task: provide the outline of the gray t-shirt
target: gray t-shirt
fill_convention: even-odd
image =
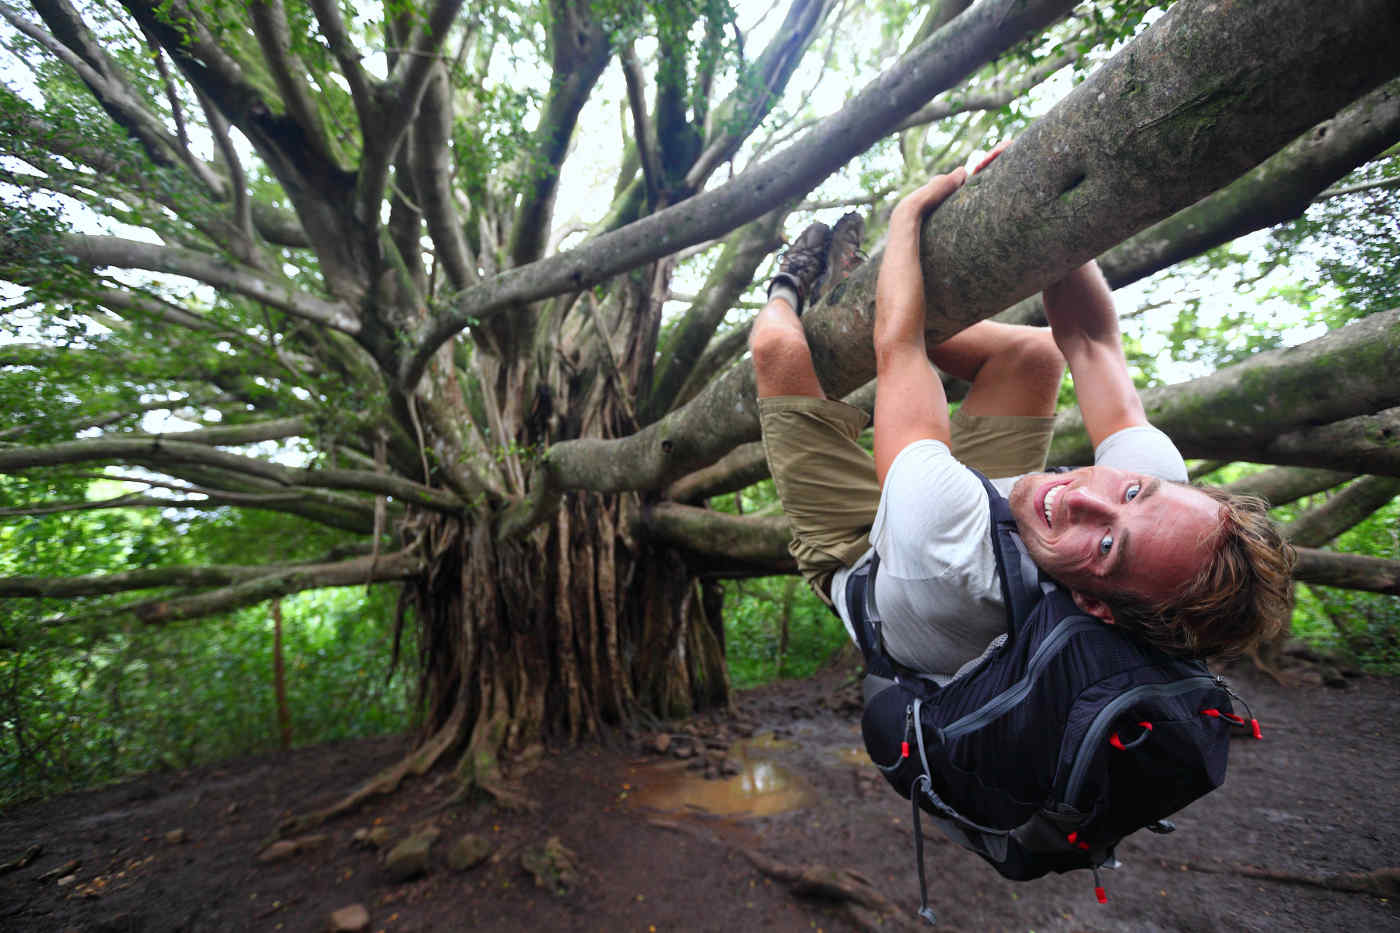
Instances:
[[[1005,612],[991,540],[988,496],[977,475],[953,457],[946,443],[928,439],[911,443],[898,454],[887,473],[870,539],[881,560],[875,595],[883,621],[882,632],[888,652],[897,662],[921,672],[947,676],[982,653],[991,640],[1006,630]],[[1095,463],[1179,482],[1187,481],[1186,467],[1180,454],[1167,436],[1152,426],[1134,426],[1109,436],[1095,450]],[[868,561],[870,552],[852,567],[837,572],[832,583],[832,598],[849,631],[853,632],[843,597],[848,572]],[[993,487],[1006,496],[1020,476],[992,480]]]

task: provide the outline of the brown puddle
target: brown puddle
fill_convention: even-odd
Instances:
[[[729,758],[741,767],[740,773],[730,777],[706,780],[702,771],[687,769],[685,761],[665,761],[638,767],[632,773],[636,788],[630,798],[635,805],[672,813],[699,813],[730,818],[750,818],[767,816],[804,807],[816,801],[815,792],[804,780],[781,765],[766,758],[766,753],[793,743],[775,738],[770,733],[737,743],[729,750]]]

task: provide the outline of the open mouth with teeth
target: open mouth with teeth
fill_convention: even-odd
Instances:
[[[1046,491],[1042,504],[1043,512],[1045,520],[1047,526],[1053,528],[1053,508],[1059,496],[1068,484],[1062,483],[1053,486]]]

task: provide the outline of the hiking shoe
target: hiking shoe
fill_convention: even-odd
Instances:
[[[828,251],[832,236],[831,231],[824,223],[816,222],[805,229],[786,251],[780,263],[779,272],[771,281],[769,287],[770,296],[775,286],[782,285],[792,289],[797,295],[798,305],[795,309],[799,316],[810,300],[814,299],[819,280],[826,269]]]
[[[860,214],[851,211],[840,218],[833,229],[827,257],[827,270],[825,279],[821,284],[821,291],[826,292],[836,287],[868,258],[860,247],[864,232],[864,221]]]

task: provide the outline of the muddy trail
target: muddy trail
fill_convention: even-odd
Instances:
[[[809,680],[786,682],[739,695],[731,711],[596,745],[546,751],[517,782],[532,806],[508,811],[483,798],[454,799],[451,780],[432,773],[306,835],[270,846],[280,820],[328,803],[406,751],[402,738],[323,746],[166,774],[14,808],[0,816],[0,929],[8,931],[225,931],[810,930],[920,929],[909,804],[891,793],[860,750],[858,692],[850,669],[837,667]],[[1400,734],[1400,681],[1305,670],[1291,688],[1238,667],[1226,674],[1264,724],[1265,740],[1235,740],[1226,787],[1179,813],[1172,836],[1138,833],[1119,846],[1120,869],[1103,874],[1110,900],[1100,906],[1087,871],[1015,885],[928,827],[926,858],[932,903],[943,930],[1115,931],[1120,930],[1400,930]]]

